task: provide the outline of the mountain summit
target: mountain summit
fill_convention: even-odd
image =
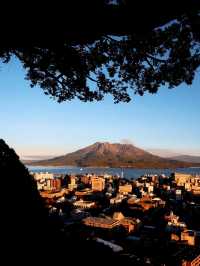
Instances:
[[[144,150],[134,146],[130,144],[126,144],[103,142],[96,142],[94,144],[65,155],[46,160],[32,162],[28,162],[29,165],[46,166],[67,166],[94,167],[121,167],[144,168],[171,168],[186,167],[191,166],[191,163],[176,161],[178,160],[171,160],[162,158],[154,155]]]

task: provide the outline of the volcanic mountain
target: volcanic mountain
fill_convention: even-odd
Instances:
[[[47,166],[69,166],[92,167],[121,167],[144,168],[174,168],[194,166],[192,163],[184,162],[162,158],[154,155],[142,149],[136,147],[130,144],[122,144],[116,143],[112,144],[107,142],[101,143],[102,142],[97,142],[92,145],[88,146],[84,148],[68,154],[50,159],[46,160],[27,162],[28,165]]]

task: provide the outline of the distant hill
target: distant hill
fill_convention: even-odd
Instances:
[[[31,163],[35,161],[38,161],[50,159],[56,157],[54,156],[47,155],[45,156],[37,156],[32,155],[28,156],[22,156],[20,159],[23,164],[27,164],[27,166],[30,162]]]
[[[84,148],[68,154],[50,159],[37,161],[27,162],[27,165],[44,166],[68,166],[66,165],[85,167],[121,167],[144,168],[172,168],[187,167],[196,165],[196,164],[167,159],[156,156],[142,149],[136,147],[130,144],[122,144],[116,143],[112,144],[107,142],[101,143],[102,142],[97,142],[92,145],[88,146]]]
[[[170,159],[175,160],[184,161],[182,162],[196,163],[200,164],[200,156],[183,155],[182,155],[178,155],[178,156],[171,157]]]
[[[160,157],[167,158],[169,159],[174,157],[177,156],[182,155],[182,153],[174,151],[174,150],[167,149],[151,148],[152,149],[147,149],[148,152],[152,153],[152,154]]]

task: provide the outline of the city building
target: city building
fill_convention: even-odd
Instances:
[[[137,203],[140,201],[135,194],[133,194],[128,198],[127,203],[130,205]]]
[[[188,182],[184,184],[185,190],[190,191],[191,191],[191,184],[192,183]]]
[[[110,203],[111,205],[116,204],[118,204],[122,202],[122,200],[126,197],[124,195],[120,194],[117,195],[117,196],[110,199]]]
[[[45,180],[49,179],[53,179],[54,177],[53,173],[43,172],[39,172],[33,173],[34,172],[31,173],[36,181],[43,180],[41,179]]]
[[[188,182],[190,180],[191,176],[190,174],[177,173],[177,171],[174,175],[175,177],[175,181],[178,187],[179,186],[184,186],[186,182]]]
[[[181,239],[182,241],[186,241],[188,245],[194,246],[195,244],[196,236],[196,232],[192,230],[183,230],[185,231],[181,232]]]
[[[95,191],[103,191],[105,187],[105,179],[101,177],[98,177],[94,176],[91,178],[92,190]]]
[[[55,199],[60,198],[68,194],[69,192],[69,190],[67,189],[63,189],[60,191],[51,193],[53,192],[51,191],[44,191],[40,192],[41,197],[49,199]]]
[[[182,266],[199,266],[200,264],[200,255],[196,256],[192,256],[186,259],[183,259],[182,262]]]
[[[144,210],[149,210],[151,208],[155,208],[157,206],[157,202],[155,200],[151,200],[153,199],[148,195],[146,195],[142,197],[138,203]]]
[[[191,191],[193,195],[198,195],[199,197],[200,193],[200,184],[198,185],[196,185],[191,187]]]
[[[120,222],[117,220],[116,220],[109,218],[92,217],[88,217],[84,219],[83,222],[86,226],[94,227],[99,228],[108,229],[112,229],[120,225]]]
[[[158,176],[156,175],[151,175],[151,181],[154,183],[158,182]]]
[[[53,191],[57,191],[61,190],[61,179],[49,179],[48,178],[47,183],[46,189],[49,190]]]
[[[82,196],[91,195],[92,193],[92,189],[88,188],[86,188],[79,191],[77,191],[76,190],[75,195],[81,197]]]
[[[146,192],[150,193],[148,194],[153,193],[154,189],[154,186],[152,185],[148,185],[150,186],[146,186],[148,191]]]
[[[175,192],[176,200],[182,200],[182,191],[180,189],[176,189]]]
[[[83,175],[85,176],[81,176],[81,182],[85,184],[86,185],[90,183],[90,177],[87,175]]]
[[[37,182],[37,189],[40,191],[45,189],[45,183]]]
[[[124,185],[120,185],[119,188],[119,193],[126,194],[133,192],[132,191],[132,185],[130,184],[126,184]]]
[[[95,207],[96,203],[95,205],[95,202],[80,200],[79,201],[75,201],[73,204],[76,208],[85,209],[89,209]]]
[[[179,235],[175,234],[176,233],[171,233],[170,237],[171,235],[171,240],[174,241],[179,241],[180,239]]]
[[[70,176],[70,183],[68,184],[68,188],[71,190],[73,190],[77,188],[76,179],[76,177],[74,176]]]
[[[113,219],[118,221],[120,222],[120,226],[121,224],[127,231],[129,233],[137,230],[141,224],[141,221],[138,219],[128,217],[124,217],[124,215],[120,212],[115,212],[113,215]]]
[[[177,229],[182,229],[182,230],[186,229],[186,224],[183,222],[179,221],[179,216],[176,215],[172,212],[174,211],[171,211],[169,216],[165,216],[165,219],[168,221],[167,226],[167,231],[173,231]]]
[[[141,224],[141,221],[140,220],[135,218],[126,217],[120,221],[120,224],[126,229],[128,233],[136,231],[140,228]]]
[[[47,185],[48,181],[55,179],[54,178],[54,177],[53,173],[43,172],[33,173],[33,172],[31,173],[37,183],[37,187],[39,191],[46,190],[50,189],[48,187],[48,183]]]

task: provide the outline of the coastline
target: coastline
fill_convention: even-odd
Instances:
[[[128,166],[93,166],[88,166],[70,165],[37,165],[25,164],[25,166],[31,168],[29,167],[42,168],[78,168],[83,169],[81,168],[88,169],[94,169],[92,168],[101,169],[136,169],[164,169],[169,170],[176,169],[193,168],[200,168],[200,166],[194,166],[196,167],[190,166],[184,166],[174,167],[176,166],[168,167],[150,167],[144,166],[140,167]]]

